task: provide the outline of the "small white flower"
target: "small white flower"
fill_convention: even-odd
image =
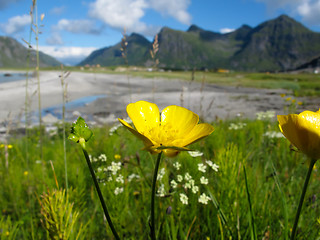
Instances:
[[[199,187],[194,185],[193,184],[192,191],[195,195],[199,190]]]
[[[203,176],[200,178],[200,183],[204,185],[207,185],[208,183],[208,179]]]
[[[204,161],[208,164],[206,165],[209,165],[211,168],[213,164],[214,163],[210,160],[209,160]]]
[[[157,178],[158,182],[159,181],[164,177],[165,173],[165,168],[161,168],[158,173]]]
[[[173,189],[177,188],[177,184],[178,185],[176,181],[175,180],[171,180],[171,183],[170,181],[171,186]]]
[[[189,181],[190,179],[191,181],[192,177],[188,172],[185,174],[185,180]]]
[[[122,183],[123,185],[124,181],[124,177],[121,175],[120,175],[116,178],[116,182]]]
[[[284,137],[282,133],[280,132],[272,131],[270,131],[263,134],[263,136],[265,136],[269,138],[273,138],[271,139],[276,138],[282,138]]]
[[[177,180],[178,182],[182,182],[183,180],[183,176],[181,175],[177,175]]]
[[[198,166],[198,170],[204,173],[206,172],[206,168],[207,166],[202,163],[199,163]]]
[[[165,191],[164,184],[161,184],[158,190],[157,191],[157,195],[161,197],[164,197],[166,193]]]
[[[111,165],[112,166],[108,166],[108,170],[112,172],[113,175],[116,175],[117,173],[121,168],[121,162],[113,162],[112,160]]]
[[[128,181],[130,182],[135,178],[139,179],[141,177],[139,175],[132,173],[132,174],[128,176]]]
[[[97,170],[98,172],[102,172],[102,168],[100,167],[98,167]]]
[[[107,179],[108,183],[109,182],[113,181],[112,175],[111,177],[110,175]]]
[[[211,167],[214,171],[218,172],[219,168],[219,166],[218,165],[214,163]]]
[[[98,158],[100,161],[105,162],[107,161],[107,158],[105,154],[101,154]]]
[[[175,162],[174,161],[173,166],[176,170],[180,170],[181,164],[179,162]]]
[[[202,193],[198,199],[198,202],[206,205],[207,204],[209,200],[211,200],[210,196],[209,198],[205,193]]]
[[[203,153],[198,151],[188,151],[189,155],[192,157],[199,157],[203,155]]]
[[[117,195],[123,192],[123,188],[122,187],[118,188],[120,187],[116,187],[115,191],[114,189],[114,194]]]
[[[192,187],[192,184],[189,182],[188,182],[184,184],[184,188],[189,189],[193,188]]]
[[[182,203],[183,204],[188,205],[188,199],[187,195],[183,194],[185,193],[180,193],[180,200]]]

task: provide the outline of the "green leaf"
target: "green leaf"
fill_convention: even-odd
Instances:
[[[92,137],[93,133],[89,128],[82,117],[79,117],[76,122],[73,123],[71,128],[71,132],[69,136],[68,135],[68,139],[77,143],[81,143],[82,146],[84,142],[86,142]]]

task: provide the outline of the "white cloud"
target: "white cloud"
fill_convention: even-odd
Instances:
[[[92,47],[69,47],[65,46],[61,47],[47,46],[39,46],[39,50],[57,59],[63,63],[67,65],[73,65],[78,63],[86,57],[93,51],[97,49],[98,48]]]
[[[184,24],[190,24],[191,20],[191,16],[187,11],[187,9],[190,4],[191,0],[129,0],[96,0],[90,4],[89,13],[90,17],[96,18],[100,20],[104,23],[114,28],[119,29],[125,29],[129,32],[136,32],[146,34],[150,36],[155,34],[159,28],[154,26],[147,25],[142,19],[145,15],[147,10],[152,9],[164,15],[167,15],[174,18],[180,22]]]
[[[235,29],[227,28],[222,28],[221,30],[220,28],[220,33],[224,34],[229,33],[235,31]]]
[[[139,20],[144,16],[145,12],[144,11],[147,6],[145,0],[116,0],[118,1],[110,0],[97,0],[90,5],[89,15],[100,20],[114,28],[122,29],[126,28],[129,31],[143,32],[147,29],[147,25]]]
[[[98,29],[95,25],[95,23],[93,20],[81,19],[77,20],[73,20],[61,19],[56,26],[53,27],[54,30],[62,30],[77,34],[81,33],[90,34],[98,34],[100,33],[102,29]]]
[[[11,17],[13,18],[8,19],[8,22],[0,25],[1,30],[5,33],[9,35],[15,34],[23,31],[25,27],[31,24],[31,18],[29,15],[25,14],[26,15]]]
[[[150,5],[153,9],[162,13],[162,14],[166,14],[176,19],[180,22],[185,24],[188,25],[191,23],[191,16],[187,11],[187,9],[191,2],[191,0],[150,0]]]
[[[275,12],[280,9],[285,11],[286,12],[291,15],[301,16],[303,21],[313,25],[319,25],[320,27],[320,0],[256,0],[257,2],[261,2],[266,4],[269,13]]]
[[[318,25],[320,26],[320,0],[310,1],[312,0],[306,0],[308,1],[303,1],[297,8],[297,12],[301,17],[302,15],[303,20],[311,24]]]

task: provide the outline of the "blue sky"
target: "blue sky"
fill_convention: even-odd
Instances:
[[[152,40],[154,35],[164,26],[179,30],[187,30],[192,23],[206,30],[224,33],[238,28],[244,24],[254,27],[263,22],[279,16],[281,14],[286,14],[300,22],[313,31],[320,32],[320,0],[53,0],[37,0],[38,24],[41,33],[39,37],[39,49],[53,56],[65,64],[73,64],[77,63],[96,49],[112,45],[120,41],[124,30],[129,34],[133,32],[139,33]],[[30,34],[30,8],[33,0],[0,0],[0,36],[12,36],[23,43],[22,39],[29,40]],[[35,44],[35,35],[31,34],[32,44]],[[40,15],[44,13],[44,19],[40,20]]]

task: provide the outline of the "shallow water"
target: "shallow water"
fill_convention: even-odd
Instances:
[[[26,73],[21,72],[17,73],[15,72],[16,73],[8,72],[0,72],[0,84],[3,83],[16,81],[25,80],[26,78]],[[30,78],[30,73],[29,76]]]
[[[76,99],[65,104],[66,110],[67,111],[71,111],[75,110],[75,109],[86,105],[100,98],[104,98],[107,96],[105,95],[91,95],[93,96],[88,96],[77,99]],[[57,105],[42,109],[42,116],[44,116],[50,113],[51,114],[57,118],[60,119],[62,119],[62,104],[58,104],[60,105]]]

